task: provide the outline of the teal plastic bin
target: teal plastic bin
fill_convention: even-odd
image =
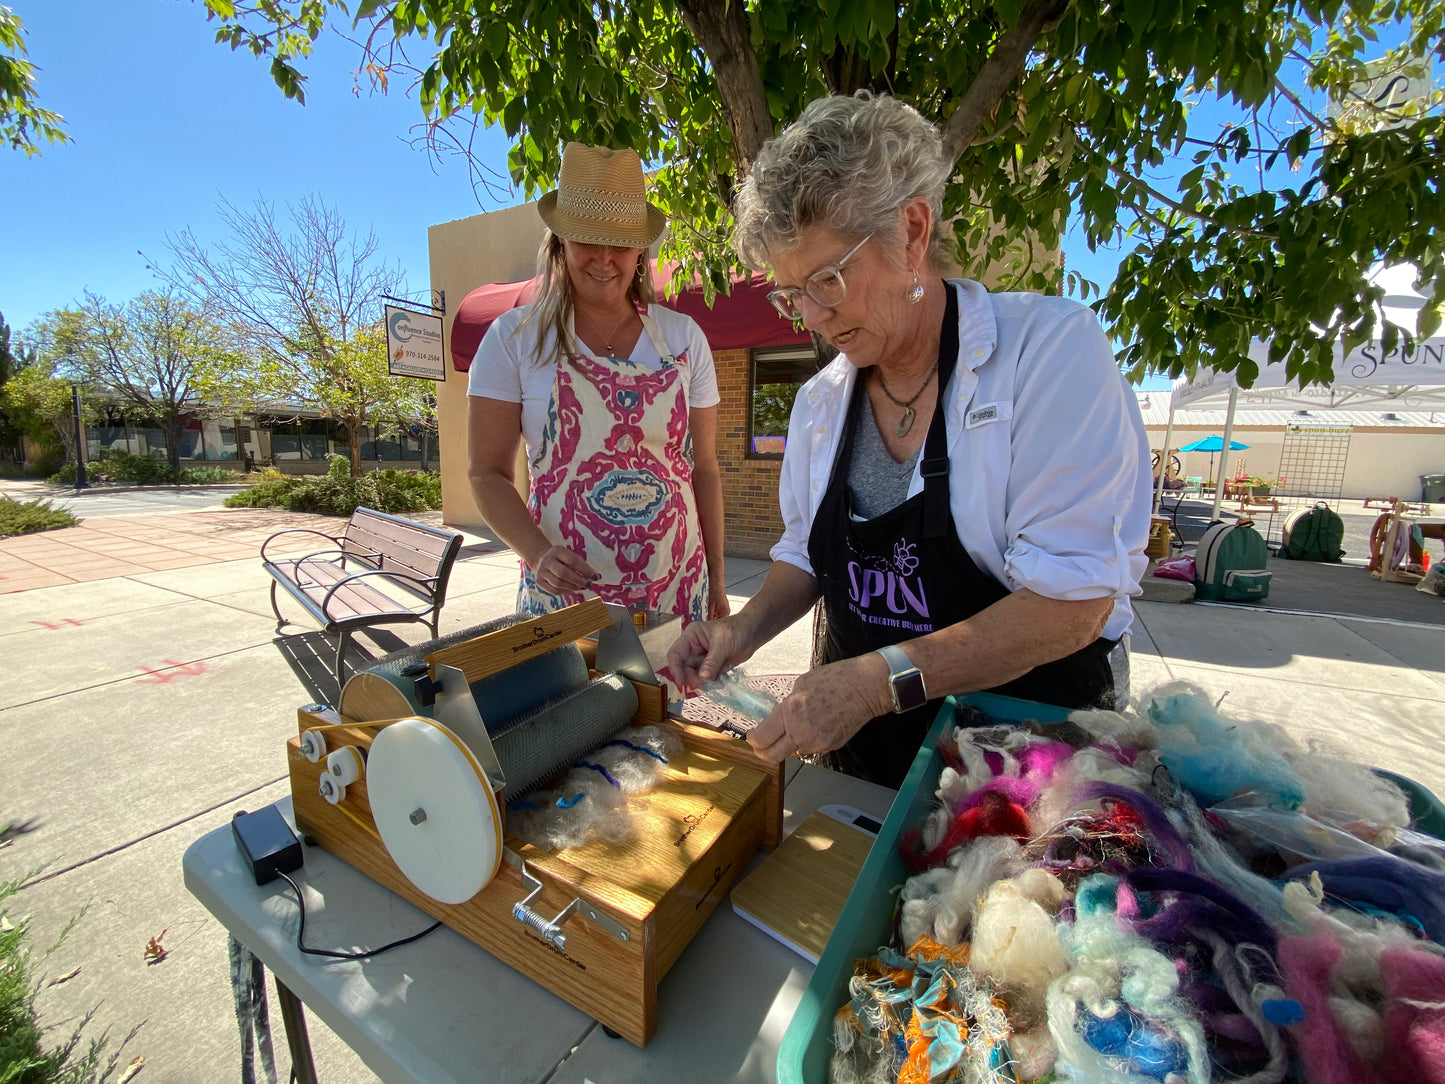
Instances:
[[[953,698],[949,698],[936,718],[884,822],[779,1047],[776,1067],[778,1084],[826,1084],[832,1052],[833,1016],[847,998],[848,984],[858,958],[871,956],[889,940],[897,887],[911,874],[900,856],[898,842],[904,832],[918,825],[934,806],[936,785],[945,763],[937,742],[953,724]],[[1034,720],[1045,725],[1067,720],[1068,709],[984,693],[957,698],[959,703],[973,705],[998,724]],[[1445,839],[1445,806],[1426,788],[1405,777],[1376,768],[1376,773],[1398,784],[1408,797],[1413,827],[1437,838]]]
[[[873,955],[887,941],[895,899],[894,888],[902,884],[910,873],[899,854],[898,841],[905,831],[917,825],[934,806],[937,781],[945,764],[938,742],[953,726],[953,698],[949,698],[936,718],[883,824],[781,1043],[777,1060],[778,1084],[826,1084],[832,1052],[832,1020],[836,1011],[847,999],[847,988],[857,959]],[[958,702],[974,705],[996,722],[1019,722],[1030,719],[1043,723],[1064,721],[1069,713],[1066,709],[984,693],[961,697]]]

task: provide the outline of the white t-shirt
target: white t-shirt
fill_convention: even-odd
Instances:
[[[523,306],[502,314],[492,323],[477,350],[469,371],[468,394],[522,404],[522,433],[530,461],[542,439],[556,375],[556,350],[547,351],[541,364],[536,360],[535,349],[539,328],[536,320],[522,323],[531,306]],[[654,303],[647,312],[673,357],[686,351],[688,380],[683,387],[688,409],[716,406],[721,401],[711,351],[700,327],[691,317]],[[662,359],[644,330],[628,359],[651,370],[661,369]]]
[[[1116,603],[1102,635],[1114,640],[1129,630],[1133,617],[1129,596],[1140,594],[1151,513],[1151,455],[1136,399],[1118,368],[1106,337],[1090,309],[1067,299],[1024,293],[990,294],[976,281],[952,280],[959,293],[959,360],[944,394],[950,462],[950,506],[959,540],[976,564],[1011,591],[1026,587],[1045,597],[1064,600],[1111,597]],[[780,503],[785,532],[770,554],[813,575],[808,553],[809,531],[829,481],[858,370],[842,355],[800,388],[792,412],[780,481]],[[907,496],[922,492],[921,474],[916,466]]]

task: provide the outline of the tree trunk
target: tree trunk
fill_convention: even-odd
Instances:
[[[1028,0],[1016,26],[1002,36],[942,129],[945,155],[953,162],[973,143],[985,118],[991,115],[1009,87],[1017,77],[1037,39],[1054,25],[1069,7],[1069,0]]]
[[[353,421],[347,425],[349,457],[352,477],[358,477],[362,474],[360,449],[361,441],[361,422]]]
[[[173,414],[167,414],[162,421],[166,450],[167,461],[171,468],[178,471],[180,467],[180,418]],[[204,439],[202,430],[202,440]]]
[[[752,46],[750,25],[746,5],[735,0],[679,0],[678,6],[684,22],[697,40],[712,67],[732,138],[737,176],[745,175],[762,145],[774,132],[758,61]]]

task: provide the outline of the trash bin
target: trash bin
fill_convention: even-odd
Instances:
[[[1421,500],[1426,503],[1445,502],[1445,474],[1424,474],[1420,476],[1422,491]]]

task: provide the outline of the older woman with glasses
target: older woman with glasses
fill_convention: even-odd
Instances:
[[[742,661],[822,599],[827,629],[820,666],[799,678],[792,693],[749,737],[758,754],[773,763],[795,754],[834,752],[839,768],[889,786],[899,786],[945,694],[987,690],[1068,707],[1114,706],[1127,678],[1118,679],[1149,531],[1149,450],[1136,402],[1090,309],[1059,297],[989,292],[977,282],[941,277],[947,260],[940,204],[951,170],[934,127],[898,100],[862,94],[818,100],[761,152],[738,198],[735,246],[746,263],[772,271],[774,307],[831,342],[841,355],[799,390],[793,411],[779,486],[784,530],[764,585],[739,614],[689,627],[670,652],[669,667],[682,684],[694,688]]]

